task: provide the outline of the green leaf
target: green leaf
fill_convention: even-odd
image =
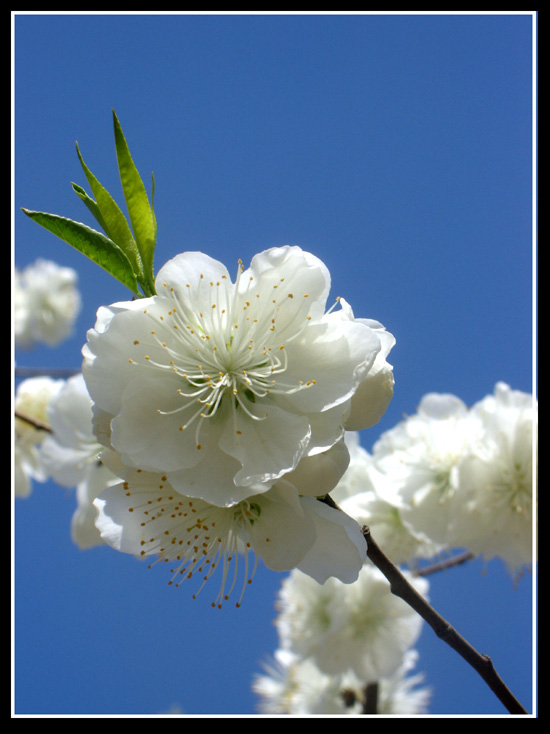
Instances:
[[[22,211],[33,220],[85,255],[112,275],[131,290],[136,295],[141,296],[132,266],[125,253],[109,238],[84,224],[56,215],[24,209]]]
[[[135,239],[143,263],[145,276],[153,283],[153,258],[156,239],[156,222],[143,182],[133,162],[117,116],[113,110],[115,142],[118,165],[122,186]]]
[[[94,199],[92,199],[82,187],[74,183],[71,183],[72,188],[87,207],[104,231],[109,236],[108,228],[102,217],[98,206]]]
[[[154,230],[154,238],[156,243],[157,231],[157,225],[156,216],[154,210],[154,201],[155,185],[155,181],[154,174],[152,174],[152,182],[151,205],[151,213],[153,218]]]
[[[97,204],[103,224],[98,220],[108,237],[120,247],[133,265],[134,272],[138,279],[143,275],[143,267],[137,246],[126,218],[113,198],[92,173],[86,165],[82,157],[77,143],[76,148],[79,159]]]

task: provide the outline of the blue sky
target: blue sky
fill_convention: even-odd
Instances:
[[[15,354],[18,366],[79,368],[81,347],[99,306],[129,297],[119,283],[19,212],[22,206],[92,223],[69,183],[86,184],[75,150],[76,139],[86,163],[103,184],[122,202],[114,149],[111,109],[115,108],[134,159],[148,187],[154,171],[158,234],[155,269],[179,252],[200,249],[232,268],[270,246],[295,243],[321,257],[332,274],[332,296],[348,299],[356,315],[380,320],[398,339],[391,356],[396,382],[394,399],[380,424],[360,435],[367,450],[429,391],[454,393],[470,405],[490,393],[500,379],[519,391],[532,392],[532,86],[533,16],[526,14],[344,15],[15,15],[14,20],[14,262],[20,269],[40,256],[72,267],[78,272],[83,305],[74,336],[60,346]],[[46,482],[15,504],[15,714],[156,714],[176,705],[188,714],[252,714],[257,709],[249,682],[277,647],[273,603],[282,577],[261,567],[241,609],[210,610],[207,597],[193,601],[187,588],[171,589],[161,567],[148,570],[134,559],[107,548],[79,551],[70,540],[69,525],[74,506],[73,493]],[[431,603],[481,652],[489,654],[501,676],[528,710],[532,710],[531,575],[514,584],[500,562],[476,562],[431,578]],[[477,675],[426,628],[418,644],[419,664],[434,692],[430,709],[433,714],[497,714],[506,712]]]

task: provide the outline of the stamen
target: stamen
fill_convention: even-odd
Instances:
[[[187,293],[180,297],[177,291],[163,283],[162,296],[167,307],[162,314],[150,312],[146,315],[152,321],[149,338],[135,339],[131,360],[138,368],[171,373],[182,380],[174,399],[175,403],[157,411],[161,415],[169,416],[187,411],[189,418],[179,428],[182,432],[194,424],[195,443],[198,448],[202,421],[217,416],[224,399],[229,400],[236,436],[237,428],[236,409],[240,409],[247,418],[254,421],[266,420],[271,397],[279,395],[289,396],[315,385],[316,381],[306,374],[298,381],[283,379],[289,368],[288,341],[307,326],[308,320],[303,302],[310,295],[305,293],[302,300],[285,291],[284,277],[275,279],[260,292],[253,276],[243,278],[244,265],[239,259],[234,285],[226,275],[217,280],[208,280],[202,274],[193,290],[187,283]],[[278,318],[284,312],[284,326],[278,331]],[[288,310],[296,308],[296,320],[292,319]]]
[[[173,491],[164,475],[159,486],[166,491],[156,497],[147,485],[141,486],[126,481],[121,488],[127,497],[133,497],[132,507],[127,509],[133,513],[141,513],[145,520],[139,524],[143,529],[141,556],[157,555],[148,568],[160,562],[176,562],[170,570],[169,584],[178,587],[185,579],[189,580],[198,574],[203,574],[198,588],[193,595],[195,599],[221,564],[220,585],[212,606],[219,608],[229,599],[235,588],[239,574],[243,574],[242,586],[236,606],[240,607],[246,588],[254,577],[258,561],[257,555],[248,540],[250,525],[259,517],[259,508],[256,503],[242,502],[231,508],[216,507],[198,499],[185,498]],[[249,553],[254,553],[254,563],[251,571]],[[157,533],[151,530],[152,526],[161,522]],[[244,569],[240,556],[244,556]]]

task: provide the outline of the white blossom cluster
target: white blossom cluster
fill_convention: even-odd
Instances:
[[[367,555],[359,523],[343,512],[318,501],[339,482],[349,462],[344,429],[369,427],[379,420],[393,395],[392,367],[385,360],[395,341],[379,322],[355,318],[350,306],[342,299],[326,310],[331,278],[322,261],[297,247],[281,247],[257,254],[246,271],[239,261],[234,282],[223,264],[199,252],[186,252],[169,261],[156,276],[156,296],[101,307],[83,350],[82,376],[68,382],[59,401],[51,400],[51,433],[41,450],[47,474],[63,485],[78,483],[79,502],[93,502],[100,539],[120,551],[170,562],[170,584],[198,576],[200,589],[219,565],[219,588],[213,607],[225,601],[242,575],[242,592],[251,581],[258,558],[275,571],[298,568],[321,583],[334,576],[349,584],[356,579]],[[92,532],[86,544],[96,542]]]
[[[234,282],[225,266],[201,252],[185,252],[166,263],[156,275],[156,296],[103,307],[83,349],[83,374],[93,403],[95,436],[108,448],[122,482],[106,490],[95,502],[102,539],[119,550],[144,557],[154,556],[170,563],[172,584],[198,575],[201,588],[219,566],[220,587],[212,606],[221,606],[238,582],[240,558],[245,560],[239,602],[260,557],[268,568],[278,571],[298,568],[321,583],[334,576],[349,584],[356,579],[367,555],[361,529],[353,518],[316,500],[333,489],[350,461],[343,435],[349,421],[363,429],[378,421],[394,393],[392,369],[385,359],[395,340],[378,322],[355,318],[349,305],[341,299],[338,308],[326,309],[331,277],[321,260],[297,247],[271,248],[255,256],[246,270],[239,260]]]
[[[268,250],[255,256],[248,271],[239,263],[234,283],[223,265],[201,253],[183,253],[167,263],[157,274],[157,296],[101,307],[84,349],[83,374],[66,381],[35,377],[19,385],[15,408],[35,421],[16,420],[15,495],[28,496],[32,481],[51,477],[61,485],[77,487],[78,508],[72,533],[81,548],[105,542],[122,551],[141,557],[157,556],[170,562],[172,583],[199,574],[203,584],[221,564],[218,605],[236,582],[238,558],[244,556],[246,582],[250,580],[258,556],[274,571],[298,569],[322,583],[333,576],[348,584],[356,580],[365,559],[365,545],[360,526],[367,523],[388,556],[398,564],[435,556],[448,548],[463,547],[489,558],[499,555],[514,571],[531,561],[533,444],[536,410],[531,397],[498,382],[494,392],[469,409],[453,395],[428,394],[421,401],[417,413],[382,435],[370,454],[359,445],[357,430],[377,423],[393,395],[393,372],[387,358],[395,340],[377,321],[356,318],[345,300],[326,310],[331,277],[321,260],[295,246]],[[329,491],[341,510],[317,501]],[[47,424],[50,432],[36,427],[36,421]]]
[[[279,647],[275,652],[272,660],[264,665],[265,673],[254,676],[253,690],[259,697],[259,713],[274,715],[288,714],[296,716],[315,715],[363,715],[366,707],[367,686],[350,671],[337,675],[327,674],[321,671],[311,659],[300,657]],[[411,648],[405,653],[402,665],[391,675],[380,679],[376,684],[376,715],[419,715],[427,712],[432,690],[423,685],[424,677],[421,673],[411,674],[417,664],[418,652]]]
[[[40,344],[55,347],[70,336],[81,308],[81,298],[79,290],[77,273],[72,268],[59,266],[55,262],[39,259],[20,270],[15,269],[13,281],[13,312],[14,338],[16,346],[25,349],[30,349]]]
[[[14,480],[16,497],[28,496],[31,492],[33,480],[41,482],[52,479],[62,487],[75,488],[77,506],[72,518],[71,537],[78,547],[84,549],[104,544],[95,525],[97,513],[93,505],[94,499],[110,485],[120,481],[99,458],[103,448],[92,433],[92,404],[81,373],[67,379],[53,379],[49,377],[33,377],[23,380],[18,386],[15,398],[15,433],[14,456],[15,475]]]
[[[290,571],[280,590],[276,623],[280,646],[253,684],[264,714],[364,714],[370,687],[375,686],[377,714],[418,714],[426,711],[431,693],[413,671],[419,659],[414,647],[421,630],[421,618],[391,592],[386,578],[366,560],[365,525],[392,562],[410,567],[404,573],[423,596],[429,582],[413,574],[418,559],[431,559],[459,547],[486,558],[500,557],[514,574],[531,562],[533,546],[533,476],[536,471],[537,406],[532,397],[499,382],[492,393],[470,408],[452,394],[424,395],[416,413],[381,435],[370,453],[360,446],[359,431],[377,424],[393,396],[393,372],[387,358],[396,340],[378,321],[357,318],[344,298],[326,310],[331,277],[322,261],[297,247],[282,247],[259,253],[246,271],[239,261],[235,281],[222,264],[197,251],[179,254],[158,271],[155,296],[101,307],[83,350],[82,373],[63,381],[41,376],[21,381],[15,394],[14,495],[28,497],[34,481],[52,479],[63,487],[75,487],[77,504],[70,531],[80,549],[106,544],[124,553],[168,562],[170,585],[196,578],[195,597],[217,570],[218,585],[211,606],[220,607],[235,591],[239,605],[260,559],[273,571]],[[15,278],[15,337],[20,346],[57,343],[69,333],[80,305],[73,274],[41,261]],[[320,502],[329,492],[333,503]]]
[[[26,497],[31,495],[33,480],[44,481],[48,478],[41,459],[40,446],[48,435],[49,422],[48,417],[48,407],[53,397],[62,389],[64,382],[46,376],[31,378],[23,381],[18,385],[14,399],[14,458],[13,467],[14,493],[16,497]]]
[[[531,395],[513,389],[499,381],[493,392],[470,408],[454,395],[430,393],[422,398],[416,413],[381,435],[370,453],[359,445],[357,437],[348,433],[347,440],[351,454],[350,466],[332,495],[338,504],[361,523],[369,526],[377,542],[395,563],[410,563],[419,558],[431,558],[443,552],[461,547],[486,559],[501,558],[513,574],[530,564],[533,557],[533,477],[536,472],[536,440],[537,408]]]
[[[361,446],[357,432],[345,434],[351,463],[330,496],[362,525],[368,525],[378,545],[394,563],[415,569],[419,559],[432,559],[460,547],[478,555],[501,558],[514,574],[531,563],[533,530],[533,465],[536,407],[531,396],[499,382],[494,391],[469,409],[453,395],[426,394],[416,413],[382,435],[370,453]],[[280,646],[253,682],[261,713],[302,715],[311,714],[355,715],[367,712],[368,685],[376,684],[376,714],[420,714],[426,712],[431,691],[422,685],[422,674],[409,675],[419,658],[413,647],[420,632],[420,618],[402,601],[390,593],[388,581],[367,561],[355,583],[346,586],[333,577],[321,586],[295,569],[283,583],[278,599],[279,613],[276,622]],[[428,582],[405,568],[401,571],[424,597],[428,591]]]
[[[311,714],[362,714],[367,712],[367,686],[376,686],[372,714],[420,714],[426,712],[431,690],[422,686],[422,674],[409,675],[417,663],[418,655],[414,647],[421,631],[422,620],[406,603],[391,593],[388,581],[377,568],[367,562],[355,583],[346,586],[334,577],[322,585],[297,570],[292,571],[282,585],[278,600],[279,613],[275,621],[279,639],[279,648],[275,651],[272,662],[265,665],[265,671],[254,678],[253,689],[259,697],[259,709],[261,713],[298,715]],[[426,597],[428,581],[405,573],[419,593]]]

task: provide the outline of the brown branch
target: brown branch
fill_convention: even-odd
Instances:
[[[414,609],[432,628],[437,636],[462,656],[480,675],[510,713],[515,714],[524,714],[528,713],[506,686],[496,671],[490,658],[486,655],[478,653],[443,617],[436,612],[406,579],[396,566],[385,555],[380,549],[372,537],[368,527],[364,526],[362,531],[367,543],[367,556],[384,575],[390,583],[391,592],[402,599]]]
[[[372,714],[378,714],[378,700],[379,686],[378,682],[371,682],[366,685],[364,691],[364,700],[362,713],[367,715]]]
[[[40,420],[27,415],[15,409],[14,413],[16,418],[30,425],[39,430],[47,431],[48,432],[52,432],[52,428],[47,424]]]
[[[492,661],[487,655],[478,653],[439,613],[435,611],[407,580],[400,571],[381,550],[372,537],[370,530],[367,526],[362,526],[362,532],[367,544],[367,556],[371,561],[384,575],[390,583],[390,591],[407,603],[431,626],[437,636],[462,656],[479,674],[511,714],[529,714],[509,690],[495,670]],[[335,509],[342,510],[328,493],[319,500]]]
[[[423,568],[415,569],[414,572],[414,576],[425,576],[460,565],[476,557],[474,554],[468,551],[466,551],[455,556],[430,565]]]

